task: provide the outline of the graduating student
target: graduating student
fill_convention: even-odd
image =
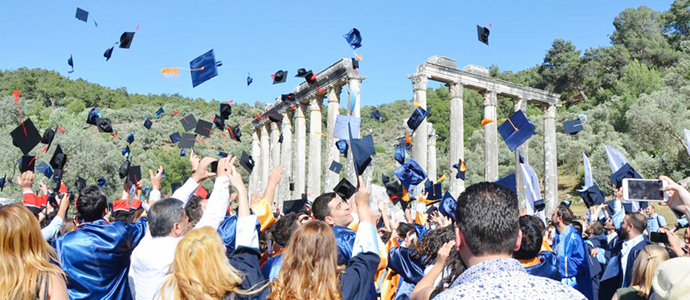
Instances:
[[[555,225],[558,232],[558,242],[555,246],[555,251],[557,255],[557,265],[562,278],[561,282],[576,289],[589,299],[593,297],[592,284],[590,278],[588,253],[585,249],[581,234],[572,226],[574,215],[572,211],[567,205],[561,204],[555,209],[551,219]]]
[[[543,233],[545,230],[543,222],[538,217],[526,215],[519,218],[519,223],[522,234],[522,242],[519,249],[513,253],[513,258],[517,259],[529,274],[552,279],[557,281],[561,281],[561,275],[558,268],[556,255],[552,252],[550,247],[544,243]]]

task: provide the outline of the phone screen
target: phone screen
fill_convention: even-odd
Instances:
[[[664,194],[662,190],[663,186],[663,182],[656,180],[627,180],[627,199],[634,200],[659,201],[664,201]]]
[[[217,171],[218,165],[218,161],[215,161],[211,163],[210,168],[211,166],[211,171],[212,173],[216,173]]]
[[[668,237],[666,234],[658,232],[651,232],[650,235],[650,241],[654,243],[668,243]]]

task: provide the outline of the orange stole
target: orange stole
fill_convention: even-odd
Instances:
[[[272,205],[264,198],[262,198],[254,204],[251,209],[257,217],[260,223],[260,228],[262,232],[263,232],[273,224],[277,221],[276,220],[273,215]]]

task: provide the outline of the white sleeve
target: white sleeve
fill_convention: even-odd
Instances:
[[[236,248],[241,246],[250,248],[259,249],[259,242],[258,233],[256,229],[256,225],[258,220],[256,215],[248,215],[250,216],[239,217],[237,220],[236,231],[235,246]]]
[[[201,218],[195,227],[196,228],[207,226],[217,229],[220,224],[224,219],[229,203],[230,196],[229,191],[229,179],[225,176],[219,176],[216,180],[205,210]]]
[[[43,237],[46,241],[50,241],[54,239],[60,231],[62,227],[64,222],[63,218],[59,216],[55,216],[49,225],[40,230]]]
[[[369,222],[360,222],[359,224],[354,243],[352,254],[353,257],[359,254],[364,253],[371,252],[379,255],[378,242],[377,243],[378,237],[375,225]]]
[[[182,201],[184,206],[190,200],[192,196],[199,186],[199,182],[198,184],[194,179],[190,178],[184,183],[184,185],[179,188],[173,193],[172,198],[174,198]]]
[[[157,201],[161,199],[161,192],[158,190],[151,190],[149,194],[149,201],[153,202]]]

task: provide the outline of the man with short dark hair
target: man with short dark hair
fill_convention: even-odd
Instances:
[[[556,256],[543,242],[543,233],[545,230],[543,222],[536,216],[525,215],[519,218],[519,223],[522,234],[522,242],[519,249],[513,253],[513,257],[519,261],[529,274],[552,279],[558,281],[562,280],[558,269]]]
[[[518,220],[519,216],[517,196],[510,190],[498,184],[485,182],[470,186],[459,196],[456,209],[455,246],[467,268],[456,280],[449,289],[433,299],[441,300],[467,298],[465,299],[587,299],[574,289],[556,281],[528,274],[518,261],[510,257],[512,253],[520,248],[522,237]]]
[[[574,214],[568,206],[564,205],[559,205],[554,211],[551,219],[559,233],[555,240],[555,251],[557,255],[557,264],[562,278],[561,282],[576,289],[589,299],[593,296],[592,284],[590,277],[588,255],[581,235],[573,225],[574,219]]]
[[[277,277],[283,262],[283,256],[282,256],[284,249],[288,246],[288,242],[296,229],[301,225],[299,220],[300,214],[296,213],[291,213],[281,216],[276,223],[270,229],[273,242],[272,246],[273,256],[268,258],[261,268],[261,272],[264,277],[265,278],[271,281]]]
[[[312,212],[315,218],[326,222],[333,230],[335,234],[338,247],[338,264],[345,264],[353,257],[352,246],[354,244],[355,232],[347,227],[354,221],[350,206],[347,201],[333,192],[329,192],[321,195],[315,199],[312,208]]]

